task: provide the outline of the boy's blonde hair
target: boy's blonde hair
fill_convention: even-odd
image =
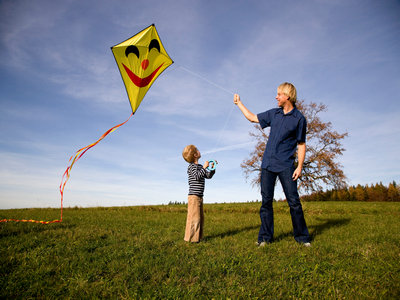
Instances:
[[[195,155],[197,152],[197,148],[193,145],[189,145],[185,147],[182,153],[182,155],[186,162],[191,163],[193,163],[195,160]]]
[[[293,84],[286,82],[285,82],[278,86],[278,92],[282,92],[284,94],[289,97],[289,101],[291,101],[294,106],[297,100],[297,92],[295,87]]]

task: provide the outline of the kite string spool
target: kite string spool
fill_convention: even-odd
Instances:
[[[216,169],[216,165],[219,163],[215,160],[209,160],[208,163],[209,161],[209,166],[207,168],[208,171],[212,171]]]

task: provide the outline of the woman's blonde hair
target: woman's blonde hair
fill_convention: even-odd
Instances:
[[[278,86],[278,92],[282,92],[284,94],[289,97],[289,101],[291,101],[294,106],[297,100],[297,92],[295,87],[293,84],[286,82],[285,82]]]
[[[195,160],[195,155],[197,152],[197,148],[193,145],[189,145],[185,147],[182,153],[182,155],[186,162],[191,163],[193,163]]]

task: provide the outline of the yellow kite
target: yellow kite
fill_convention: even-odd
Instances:
[[[135,113],[146,93],[157,77],[169,66],[173,63],[163,46],[155,27],[153,24],[127,40],[112,47],[111,48],[122,77],[126,89],[133,113]]]
[[[78,150],[70,159],[71,164],[63,174],[60,186],[61,200],[61,219],[52,221],[53,222],[61,222],[63,210],[63,195],[65,186],[69,178],[72,167],[87,151],[96,145],[110,133],[126,123],[136,111],[148,90],[157,77],[173,62],[165,50],[162,44],[155,27],[153,24],[127,40],[110,48],[113,53],[122,77],[131,105],[132,113],[126,121],[113,127],[108,130],[95,142],[85,147]]]

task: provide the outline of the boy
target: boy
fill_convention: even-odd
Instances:
[[[184,148],[182,155],[183,157],[189,164],[187,172],[188,174],[189,191],[188,196],[188,209],[186,226],[184,240],[188,242],[199,243],[203,236],[204,219],[203,206],[203,197],[205,185],[205,178],[211,179],[215,173],[215,170],[209,172],[207,168],[210,162],[206,161],[203,166],[197,162],[201,157],[199,150],[193,145],[189,145]]]
[[[285,82],[278,87],[276,99],[278,103],[278,107],[256,115],[251,112],[243,105],[238,94],[234,94],[234,102],[250,122],[259,123],[262,128],[271,127],[269,136],[262,162],[261,169],[261,187],[262,203],[260,211],[261,224],[257,242],[258,246],[262,246],[273,241],[274,228],[273,217],[273,205],[274,189],[277,176],[282,185],[290,210],[295,240],[300,243],[310,247],[310,239],[297,189],[297,179],[300,177],[305,157],[306,147],[305,143],[306,137],[306,121],[303,115],[297,109],[295,105],[297,98],[297,94],[296,89],[293,84]],[[294,169],[294,163],[297,148],[298,154],[298,166]]]

